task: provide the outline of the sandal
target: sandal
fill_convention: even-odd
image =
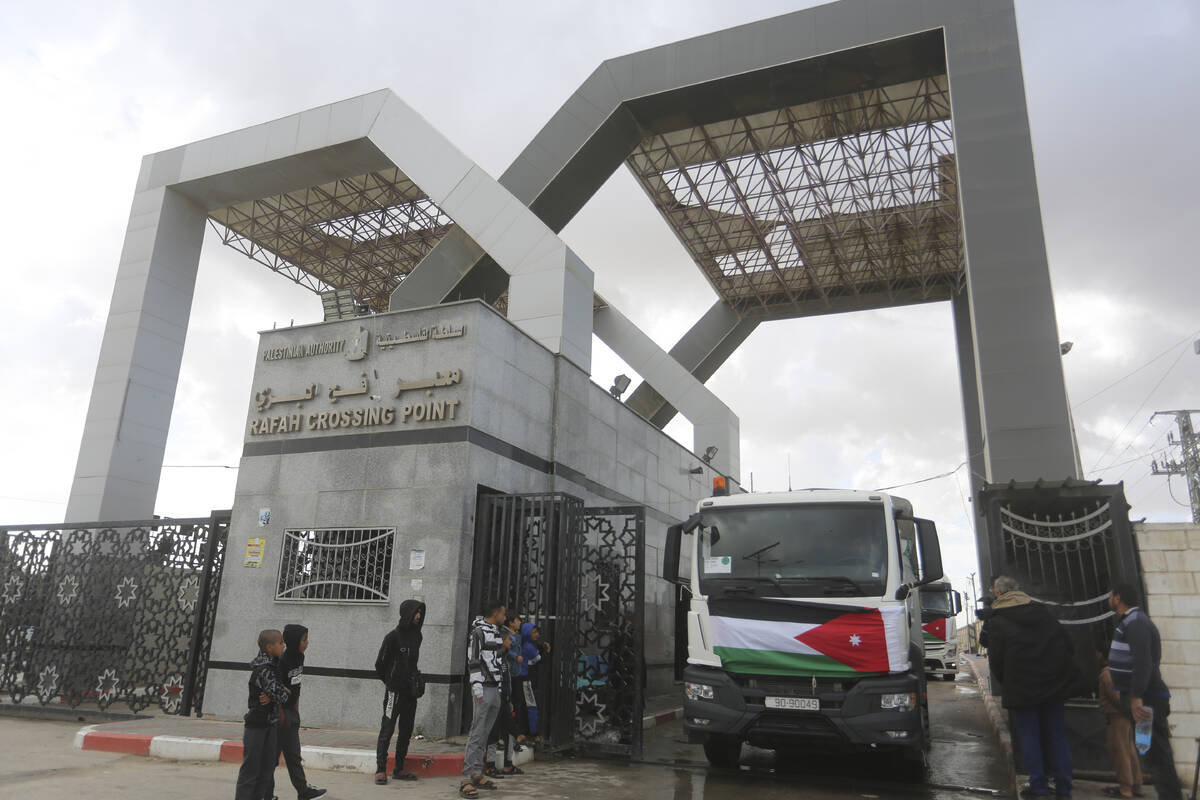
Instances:
[[[374,781],[376,785],[386,785],[388,781],[388,777],[386,772],[377,772],[374,777]]]
[[[503,778],[504,774],[493,765],[488,765],[483,772],[484,776],[497,778]]]
[[[466,798],[469,800],[475,800],[480,796],[471,782],[463,782],[460,784],[459,791],[460,797]]]
[[[482,776],[477,776],[472,779],[473,785],[477,788],[491,790],[495,790],[498,788],[496,783]]]
[[[1125,795],[1121,793],[1119,786],[1113,785],[1103,787],[1102,791],[1106,796],[1113,797],[1121,797],[1130,798],[1135,795]]]
[[[504,767],[501,771],[503,775],[519,775],[524,774],[524,770],[519,767],[515,765],[509,765]]]

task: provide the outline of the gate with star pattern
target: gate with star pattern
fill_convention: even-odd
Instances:
[[[496,598],[541,628],[551,647],[538,680],[537,695],[543,735],[553,749],[583,748],[589,753],[635,758],[641,757],[645,675],[643,644],[645,573],[645,508],[640,506],[585,507],[583,501],[565,493],[542,495],[481,494],[478,500],[471,609],[473,614],[484,598]]]
[[[137,712],[154,705],[167,714],[201,713],[207,664],[219,591],[230,512],[220,511],[204,518],[0,527],[0,695],[7,695],[12,703]]]

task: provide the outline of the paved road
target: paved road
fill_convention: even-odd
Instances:
[[[769,751],[746,749],[740,771],[710,770],[699,748],[683,743],[680,723],[657,728],[647,734],[646,763],[627,765],[581,759],[544,760],[529,766],[526,776],[503,781],[499,792],[483,794],[490,798],[617,800],[640,798],[675,798],[679,800],[743,800],[752,789],[754,800],[796,798],[798,788],[815,800],[854,798],[929,798],[939,800],[961,800],[991,796],[992,792],[970,791],[962,786],[1004,791],[1006,767],[991,736],[981,703],[972,685],[961,678],[956,684],[931,683],[931,707],[936,731],[930,782],[916,785],[895,780],[889,761],[867,757],[803,759],[790,757],[781,765]],[[232,796],[236,766],[227,764],[172,762],[73,749],[72,740],[79,723],[46,722],[0,717],[0,797],[74,800],[78,797],[199,800]],[[398,793],[414,800],[456,797],[456,781],[444,778],[375,788],[368,776],[314,771],[309,779],[330,789],[329,798],[386,798]],[[281,770],[276,779],[287,780]],[[279,793],[286,800],[291,791]]]

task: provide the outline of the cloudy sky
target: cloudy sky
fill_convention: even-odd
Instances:
[[[0,395],[0,522],[57,522],[63,516],[140,156],[384,87],[393,89],[479,164],[497,176],[601,60],[810,5],[806,2],[712,2],[380,3],[36,3],[0,0],[0,79],[7,111],[0,135],[6,190],[0,196],[4,241],[0,358],[6,387]],[[1064,362],[1087,477],[1125,481],[1135,519],[1187,520],[1186,487],[1149,473],[1151,456],[1168,457],[1169,419],[1149,420],[1155,410],[1200,407],[1200,360],[1190,343],[1200,336],[1200,268],[1187,235],[1200,229],[1200,161],[1195,154],[1200,66],[1200,8],[1191,0],[1018,0],[1018,21],[1045,229],[1062,339],[1075,342]],[[951,473],[904,489],[920,511],[938,520],[955,578],[974,570],[957,371],[949,305],[938,304],[762,325],[709,383],[741,417],[743,479],[760,490],[787,487],[812,485],[875,488]],[[211,233],[206,241],[157,507],[165,516],[201,515],[232,502],[258,330],[321,319],[319,298],[219,244]],[[713,293],[626,171],[614,176],[562,235],[596,272],[598,289],[668,349],[713,300]],[[593,378],[606,387],[624,366],[598,346]],[[687,425],[669,429],[690,444]]]

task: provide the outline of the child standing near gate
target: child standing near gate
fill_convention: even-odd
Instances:
[[[281,705],[287,701],[290,693],[280,682],[276,675],[278,660],[284,651],[283,637],[279,630],[269,629],[260,632],[258,639],[259,652],[250,664],[251,672],[248,684],[247,712],[244,718],[243,747],[243,759],[237,779],[235,800],[257,800],[273,797],[273,772],[278,759],[277,730]],[[266,695],[267,703],[261,701],[261,695]]]

